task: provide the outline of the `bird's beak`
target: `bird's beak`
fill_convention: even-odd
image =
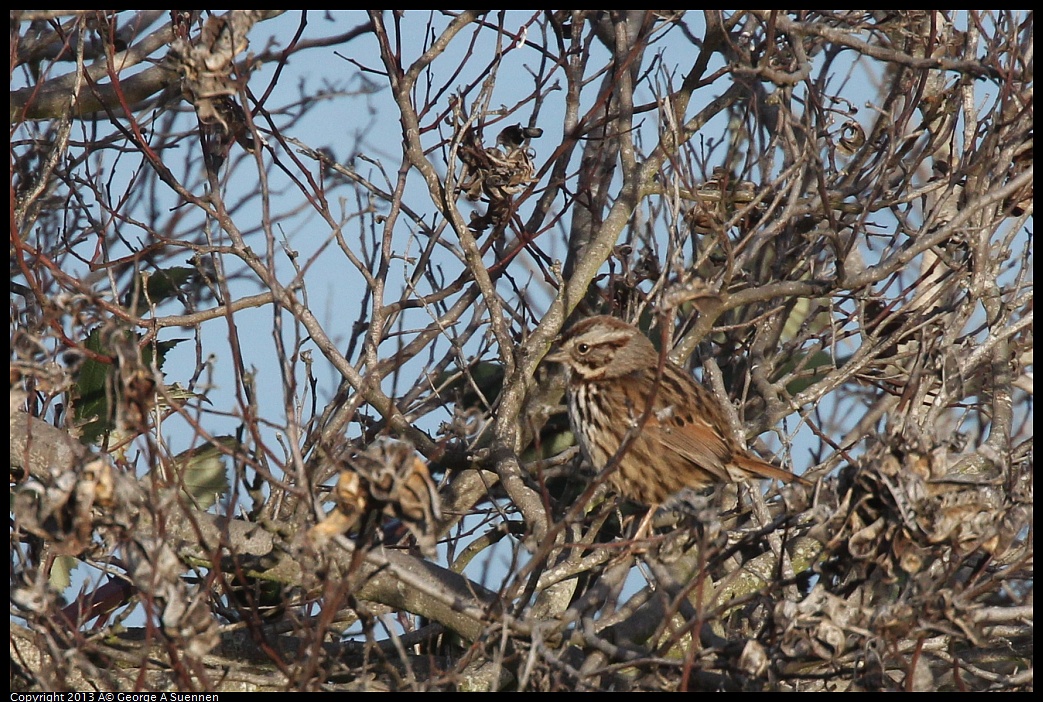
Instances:
[[[565,363],[568,359],[568,357],[564,350],[559,347],[552,347],[550,352],[542,359],[547,362],[558,363]]]

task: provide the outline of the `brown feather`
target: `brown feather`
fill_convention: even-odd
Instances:
[[[613,317],[599,316],[580,321],[567,332],[558,350],[546,358],[565,365],[569,372],[568,400],[570,421],[587,458],[598,470],[604,469],[627,441],[625,450],[616,458],[618,465],[607,477],[616,490],[627,498],[648,505],[658,505],[683,488],[700,489],[713,484],[755,478],[808,483],[803,479],[751,454],[732,435],[720,401],[683,369],[661,357],[655,347],[637,328]]]

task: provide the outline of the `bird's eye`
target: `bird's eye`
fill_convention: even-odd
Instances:
[[[584,355],[588,353],[590,349],[590,345],[585,343],[579,343],[576,348],[579,354]]]

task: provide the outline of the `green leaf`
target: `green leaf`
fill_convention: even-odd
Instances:
[[[70,556],[57,556],[53,561],[49,575],[49,583],[56,592],[63,593],[71,584],[71,572],[80,564],[77,559]]]
[[[115,372],[115,363],[103,363],[87,356],[80,366],[73,392],[73,401],[76,424],[80,427],[82,443],[95,445],[103,434],[113,429],[113,410],[110,404],[111,393],[106,391]],[[104,356],[110,356],[111,350],[102,348],[101,335],[101,327],[97,327],[90,332],[83,345],[88,350]]]
[[[789,379],[786,385],[787,392],[795,396],[805,391],[833,371],[837,366],[832,355],[826,351],[818,351],[805,362],[806,355],[796,355],[791,357],[784,363],[779,366],[775,375],[776,380],[787,377],[800,363],[804,363],[800,375]]]
[[[178,477],[178,483],[183,495],[199,508],[205,510],[215,504],[219,497],[223,496],[229,490],[229,482],[224,460],[228,450],[234,450],[239,446],[239,442],[235,437],[223,436],[181,453],[173,459],[173,465]],[[220,447],[224,447],[227,451],[222,451]]]
[[[135,314],[146,314],[149,309],[149,302],[158,305],[185,292],[197,274],[197,269],[189,267],[176,266],[165,269],[158,269],[154,271],[143,271],[135,279],[133,288],[124,295],[123,303],[127,308],[136,302]],[[140,292],[144,283],[147,295]]]
[[[112,402],[116,401],[119,385],[116,381],[118,370],[117,362],[106,363],[87,356],[79,367],[76,384],[73,390],[73,404],[76,423],[80,430],[81,441],[86,444],[98,444],[103,436],[113,430],[115,413]],[[159,342],[141,349],[141,363],[150,368],[154,351],[157,358],[156,366],[162,369],[167,353],[186,339],[180,338]],[[103,327],[99,326],[91,331],[83,344],[86,349],[100,356],[114,357],[115,352],[111,345],[102,341]],[[136,345],[142,336],[127,330],[120,332]]]

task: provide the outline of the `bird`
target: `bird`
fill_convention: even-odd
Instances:
[[[616,492],[629,501],[656,508],[684,489],[700,490],[712,485],[758,479],[773,479],[810,485],[805,479],[752,454],[733,435],[721,401],[689,373],[662,355],[638,328],[613,316],[593,316],[578,322],[565,332],[545,360],[563,365],[567,371],[567,403],[570,423],[586,459],[599,471],[611,467],[606,479]]]

